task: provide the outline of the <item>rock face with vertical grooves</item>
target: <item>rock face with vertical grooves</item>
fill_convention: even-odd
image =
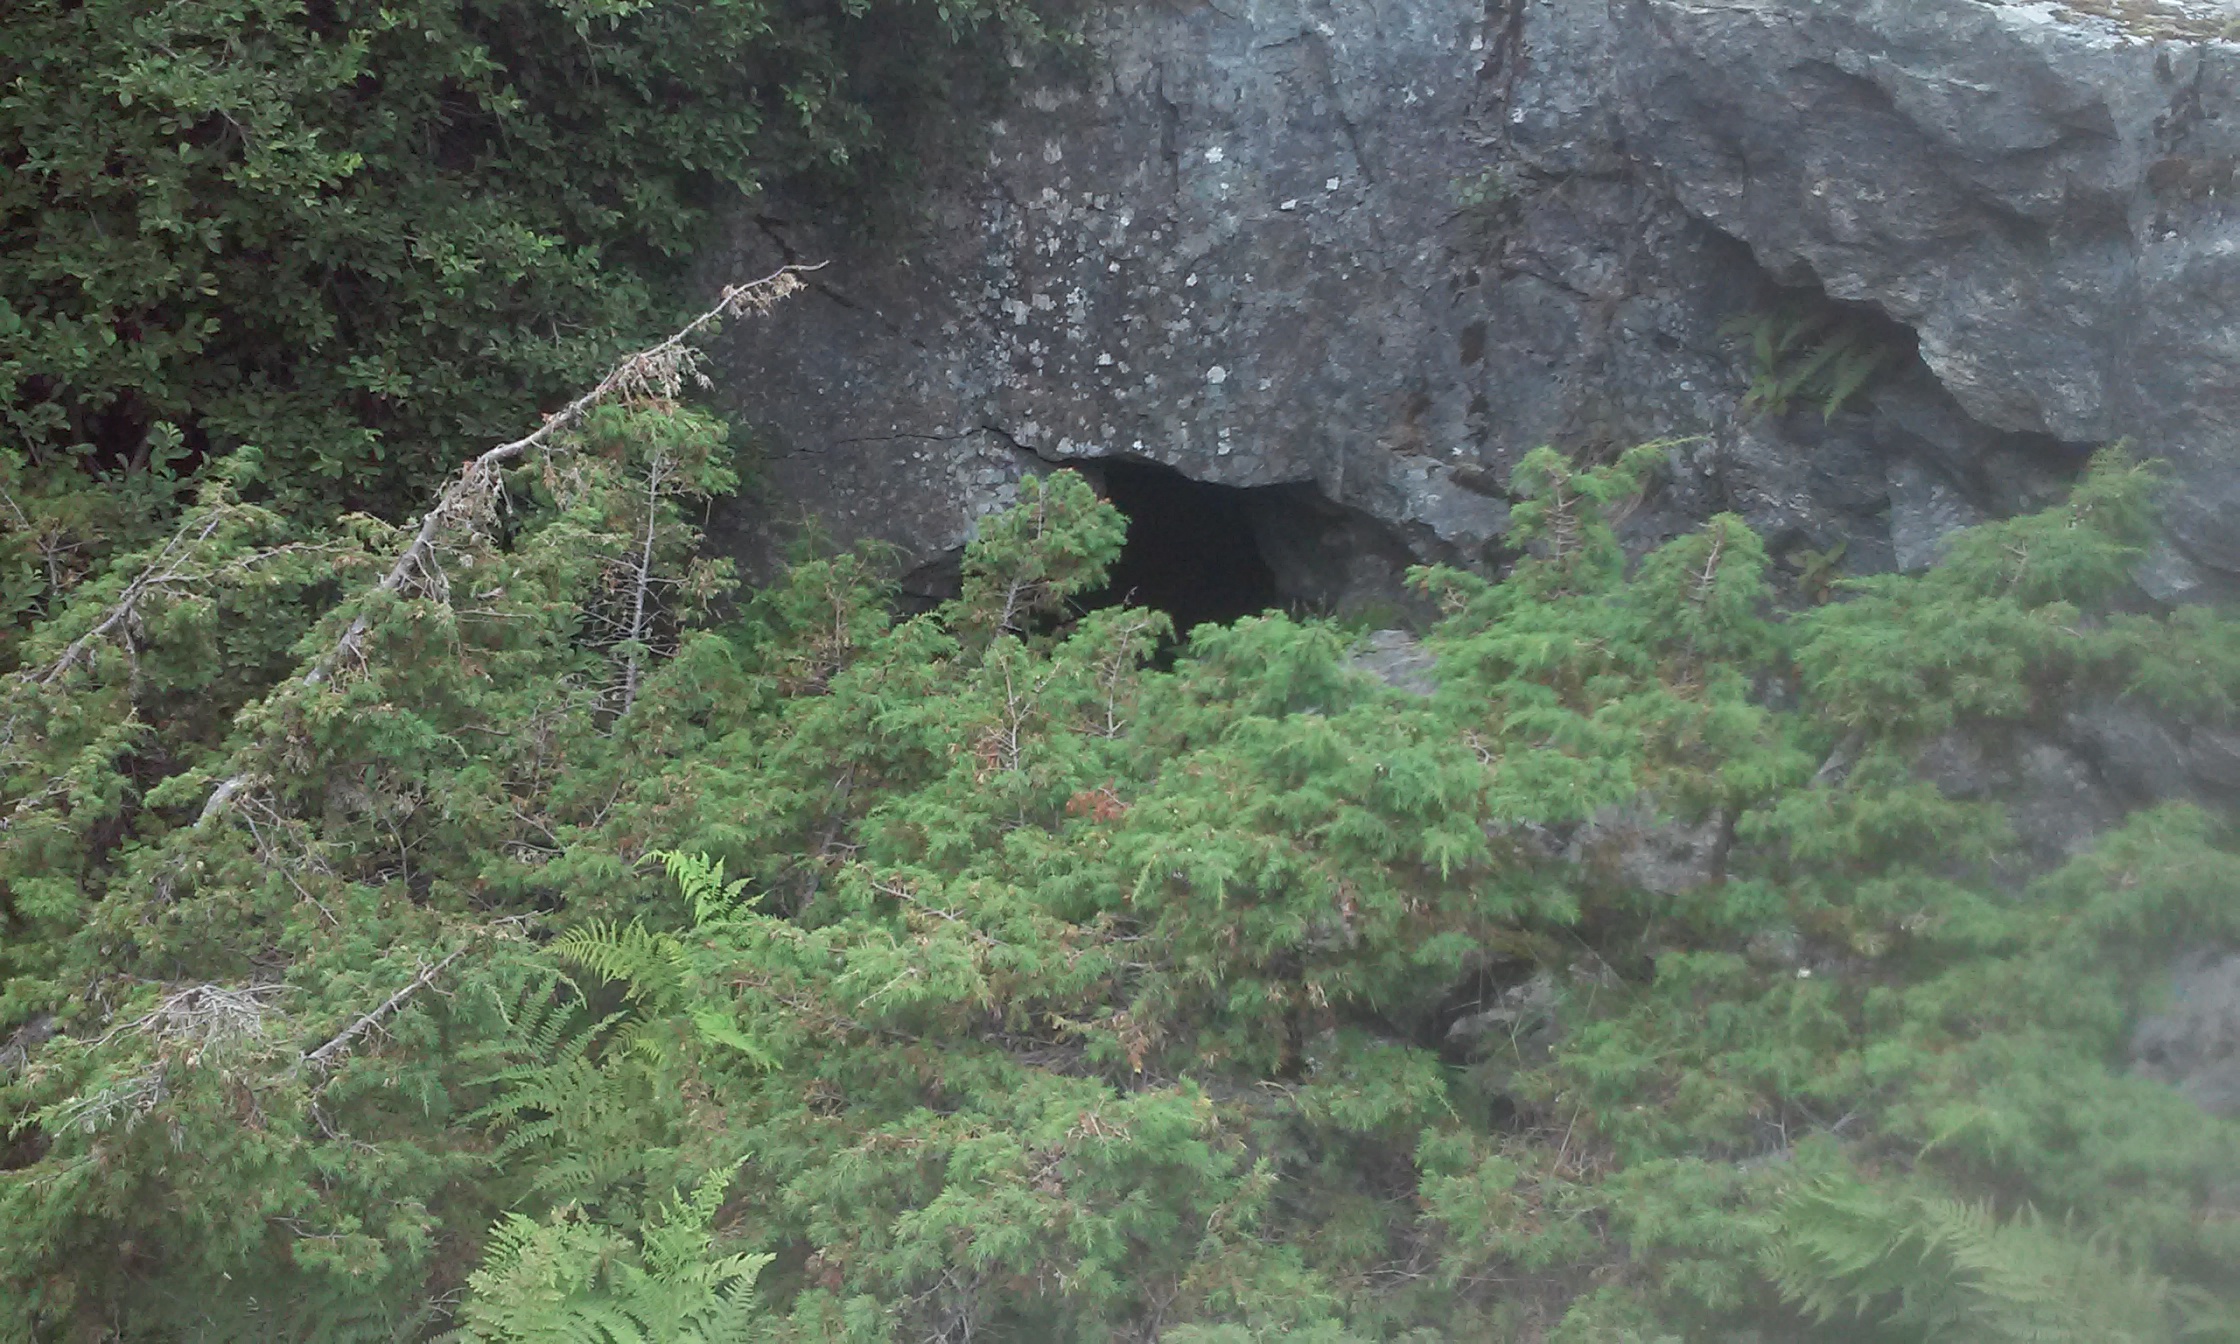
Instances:
[[[2174,534],[2188,561],[2224,576],[2240,574],[2240,188],[2240,48],[2224,41],[2165,41],[2039,6],[1908,0],[1837,4],[1619,2],[1611,81],[1628,145],[1656,166],[1689,214],[1745,242],[1771,272],[1877,308],[1916,331],[1923,362],[1974,423],[2082,444],[2129,436],[2173,464],[2185,486],[2172,497]]]
[[[1027,473],[1057,462],[1129,456],[1227,485],[1310,484],[1328,506],[1273,523],[1298,554],[1375,544],[1473,565],[1498,560],[1508,469],[1544,441],[1587,453],[1672,435],[1672,472],[1630,524],[1645,540],[1722,509],[1742,513],[1785,555],[1841,550],[1851,573],[1927,564],[1950,528],[2046,499],[2097,443],[2124,434],[2175,464],[2174,545],[2141,573],[2165,597],[2231,592],[2240,575],[2240,47],[2216,38],[2220,17],[2175,11],[2157,34],[2040,6],[1961,0],[1226,0],[1112,8],[1091,24],[1086,61],[1030,70],[969,161],[940,169],[901,223],[864,237],[805,202],[766,202],[709,270],[735,276],[783,256],[833,258],[814,295],[726,347],[727,385],[767,456],[759,497],[723,522],[750,573],[768,569],[785,519],[809,513],[837,540],[886,539],[914,566],[936,562]],[[1874,380],[1839,406],[1749,407],[1752,315],[1818,311],[1892,356]]]

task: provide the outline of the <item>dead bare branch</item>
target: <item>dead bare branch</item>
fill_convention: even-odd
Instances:
[[[356,1039],[379,1026],[381,1022],[401,1008],[411,996],[434,980],[438,975],[467,950],[467,946],[461,946],[434,964],[426,967],[409,982],[373,1009],[356,1019],[321,1046],[303,1055],[302,1066],[316,1072],[325,1072]]]
[[[777,302],[804,287],[799,275],[823,267],[788,265],[760,279],[726,289],[720,302],[656,345],[625,358],[594,387],[546,419],[540,427],[525,437],[494,447],[467,464],[422,518],[411,542],[374,590],[387,595],[401,590],[415,572],[432,563],[436,544],[449,521],[468,512],[494,487],[497,469],[549,444],[553,436],[576,426],[590,411],[606,402],[673,398],[697,369],[697,353],[689,342],[701,331],[725,317],[766,314]],[[335,668],[356,654],[370,623],[370,614],[360,611],[335,646],[303,676],[304,684],[317,685],[331,676]]]
[[[169,993],[148,1013],[111,1029],[101,1040],[128,1032],[146,1035],[167,1046],[184,1042],[190,1046],[189,1064],[206,1051],[239,1042],[263,1037],[274,999],[285,993],[288,987],[281,984],[256,984],[237,986],[208,983],[185,986]]]
[[[129,584],[95,626],[65,648],[56,661],[42,670],[17,673],[19,679],[51,685],[91,658],[92,649],[120,627],[128,626],[137,617],[139,605],[152,591],[179,582],[184,575],[179,567],[184,558],[182,549],[209,538],[227,517],[230,511],[221,507],[198,519],[190,517],[150,563]]]
[[[649,466],[647,486],[647,515],[645,531],[634,578],[634,593],[631,620],[623,638],[627,647],[625,677],[620,716],[628,716],[637,696],[641,672],[640,643],[646,634],[648,597],[654,582],[653,559],[657,525],[660,515],[660,489],[664,459],[657,455]]]
[[[746,284],[726,288],[720,301],[659,343],[622,359],[596,386],[551,415],[530,435],[491,448],[465,465],[420,519],[410,542],[366,599],[402,591],[415,575],[435,571],[437,545],[452,523],[472,516],[495,490],[502,467],[549,445],[553,437],[574,427],[597,407],[610,401],[638,401],[675,398],[687,379],[698,379],[698,353],[690,342],[705,329],[724,318],[766,314],[781,300],[805,287],[801,275],[819,270],[827,263],[787,266]],[[329,680],[338,668],[360,655],[373,614],[364,602],[339,639],[297,680],[299,685],[313,688]],[[204,825],[220,814],[246,784],[246,771],[221,781],[203,807],[197,825]]]

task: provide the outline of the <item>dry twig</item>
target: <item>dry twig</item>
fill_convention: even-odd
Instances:
[[[708,327],[725,318],[768,313],[779,301],[805,287],[799,276],[822,268],[790,264],[747,284],[726,288],[720,302],[657,344],[623,359],[594,387],[551,415],[531,434],[489,449],[468,463],[421,518],[409,544],[366,598],[399,593],[418,574],[434,572],[437,545],[452,523],[473,516],[497,485],[501,468],[547,446],[555,436],[576,426],[595,408],[610,401],[640,401],[675,398],[688,379],[698,379],[698,352],[690,342]],[[373,617],[364,603],[336,643],[300,677],[300,686],[315,687],[329,680],[340,666],[359,656]],[[244,787],[246,771],[222,780],[207,800],[196,825],[210,823]]]
[[[696,377],[698,354],[689,342],[709,325],[727,317],[766,313],[778,302],[803,287],[799,274],[822,267],[788,265],[756,281],[726,289],[721,301],[658,344],[625,358],[596,386],[550,416],[531,434],[488,450],[467,465],[422,518],[410,544],[374,590],[387,595],[401,590],[415,573],[432,562],[436,543],[448,522],[467,513],[495,484],[498,469],[548,444],[553,436],[576,426],[593,409],[608,402],[674,398],[688,378]],[[306,685],[317,685],[330,677],[337,666],[356,654],[371,620],[361,611],[338,642],[302,679]]]
[[[409,982],[376,1007],[357,1018],[317,1049],[307,1052],[302,1058],[302,1066],[321,1073],[331,1067],[356,1039],[379,1026],[386,1018],[400,1009],[411,996],[434,980],[438,975],[468,949],[463,945],[432,965],[426,967]]]
[[[50,686],[89,659],[94,647],[120,627],[128,627],[137,618],[139,605],[152,591],[178,582],[186,575],[181,568],[192,545],[208,539],[228,516],[225,509],[215,509],[199,520],[189,519],[142,572],[129,583],[117,601],[94,627],[67,646],[55,662],[42,671],[18,673],[18,677]]]

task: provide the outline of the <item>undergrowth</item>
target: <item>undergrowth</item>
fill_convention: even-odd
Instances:
[[[1929,573],[1831,581],[1829,604],[1777,616],[1759,538],[1727,515],[1630,562],[1607,521],[1661,464],[1655,447],[1590,470],[1542,449],[1516,471],[1518,566],[1502,580],[1428,569],[1436,691],[1409,695],[1353,668],[1353,633],[1276,614],[1194,631],[1170,672],[1152,666],[1166,618],[1126,607],[1071,614],[1118,552],[1123,522],[1070,472],[1035,481],[971,545],[960,598],[903,620],[879,571],[845,553],[801,564],[715,629],[694,617],[693,501],[726,483],[717,437],[686,412],[614,408],[507,478],[506,528],[460,522],[415,581],[367,606],[359,657],[240,709],[211,739],[151,728],[133,715],[250,624],[298,621],[307,651],[331,648],[346,613],[305,616],[312,579],[357,551],[289,552],[289,526],[214,481],[162,564],[182,581],[142,591],[131,641],[85,617],[34,632],[8,691],[6,1018],[20,1045],[1,1077],[0,1288],[6,1338],[1009,1340],[2155,1340],[2240,1338],[2240,1127],[2124,1069],[2123,1044],[2178,951],[2240,940],[2240,861],[2229,815],[2176,801],[2136,812],[2058,867],[2033,860],[1995,800],[1947,797],[1913,768],[1932,743],[2043,726],[2086,698],[2118,697],[2176,723],[2231,724],[2240,687],[2240,636],[2214,611],[2142,612],[2127,575],[2151,537],[2154,473],[2111,452],[2058,509],[1968,531]],[[660,595],[664,621],[633,641],[607,617],[632,590]],[[1695,836],[1686,864],[1646,862]]]

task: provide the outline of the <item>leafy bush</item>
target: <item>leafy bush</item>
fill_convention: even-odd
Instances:
[[[1040,21],[1017,0],[782,4],[736,0],[18,0],[0,54],[0,401],[0,664],[22,621],[58,611],[67,591],[121,552],[161,539],[209,460],[253,449],[256,496],[296,522],[328,522],[350,509],[401,518],[456,463],[557,405],[631,344],[682,314],[681,278],[719,210],[737,211],[765,184],[891,172],[922,107],[948,105],[950,80],[993,63],[990,37],[1036,41]]]
[[[2089,693],[2229,723],[2240,650],[2222,616],[2126,612],[2121,574],[2146,540],[2153,474],[2107,454],[2063,509],[1976,529],[1931,573],[1851,582],[1847,599],[1783,620],[1769,608],[1759,539],[1723,517],[1629,565],[1608,520],[1658,462],[1653,448],[1591,470],[1541,452],[1518,471],[1520,565],[1503,581],[1430,570],[1438,691],[1410,696],[1353,669],[1345,630],[1276,615],[1200,629],[1166,672],[1157,612],[1070,609],[1118,553],[1121,520],[1069,472],[1031,482],[970,550],[960,599],[901,620],[877,571],[849,554],[803,562],[719,630],[692,627],[690,502],[726,482],[717,435],[671,409],[616,407],[506,482],[517,512],[452,533],[421,580],[368,604],[360,658],[193,735],[130,713],[211,664],[207,643],[274,602],[310,602],[290,531],[212,481],[171,552],[152,547],[132,645],[79,616],[34,633],[11,699],[7,1021],[45,1024],[0,1087],[15,1126],[0,1176],[0,1280],[26,1334],[399,1338],[453,1325],[472,1338],[655,1338],[689,1320],[754,1338],[1313,1339],[1788,1337],[2232,1337],[2240,1239],[2228,1195],[2240,1131],[2120,1067],[2128,1027],[2178,949],[2240,936],[2230,819],[2184,803],[2145,810],[2050,872],[2017,845],[1997,803],[1943,797],[1912,766],[1938,735],[2024,731]],[[617,582],[669,594],[658,638],[615,637]],[[370,526],[319,565],[394,544]]]

